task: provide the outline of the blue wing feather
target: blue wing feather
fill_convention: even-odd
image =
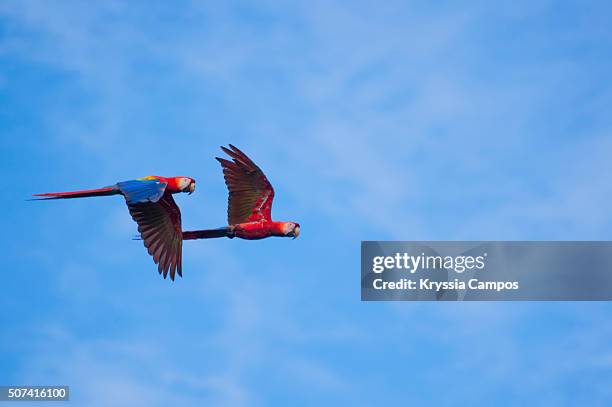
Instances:
[[[117,183],[117,186],[125,197],[127,203],[132,204],[146,202],[157,202],[164,194],[167,184],[166,182],[161,182],[157,180],[131,180]]]

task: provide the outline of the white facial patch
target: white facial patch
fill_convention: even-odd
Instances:
[[[185,190],[190,183],[192,181],[188,178],[182,177],[179,182],[179,187],[181,190]]]
[[[293,231],[294,227],[295,229],[295,224],[289,222],[284,225],[284,231],[283,229],[284,234],[288,234]]]

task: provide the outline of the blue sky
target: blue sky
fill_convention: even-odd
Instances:
[[[611,239],[612,93],[609,77],[612,67],[612,10],[607,2],[549,1],[473,2],[216,2],[52,2],[23,0],[0,2],[0,170],[9,184],[0,191],[5,217],[0,243],[6,257],[0,293],[0,384],[69,384],[72,389],[72,405],[116,406],[457,404],[480,405],[603,405],[612,403],[612,307],[607,303],[360,303],[359,298],[359,249],[361,240],[492,239]],[[223,226],[227,193],[215,155],[228,142],[241,147],[262,167],[276,188],[273,217],[302,223],[301,238],[252,242],[222,239],[184,244],[184,278],[172,283],[160,278],[140,242],[131,241],[136,229],[120,197],[44,203],[23,201],[30,193],[96,187],[150,174],[192,176],[199,181],[195,195],[178,197],[185,229]]]

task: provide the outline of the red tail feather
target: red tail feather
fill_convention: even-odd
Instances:
[[[60,199],[79,198],[88,197],[103,196],[116,195],[121,193],[116,187],[106,187],[97,189],[76,191],[64,192],[60,192],[37,194],[33,194],[33,196],[38,197],[42,200],[49,199]]]
[[[234,234],[232,230],[228,227],[222,227],[224,228],[212,229],[208,230],[190,231],[183,231],[183,240],[206,239],[211,238],[215,238],[226,237],[233,238]]]

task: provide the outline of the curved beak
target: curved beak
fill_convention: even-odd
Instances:
[[[191,195],[195,190],[195,182],[191,182],[188,187],[188,194]]]
[[[293,231],[293,240],[297,238],[299,235],[300,231],[300,227],[298,226],[296,226]]]

